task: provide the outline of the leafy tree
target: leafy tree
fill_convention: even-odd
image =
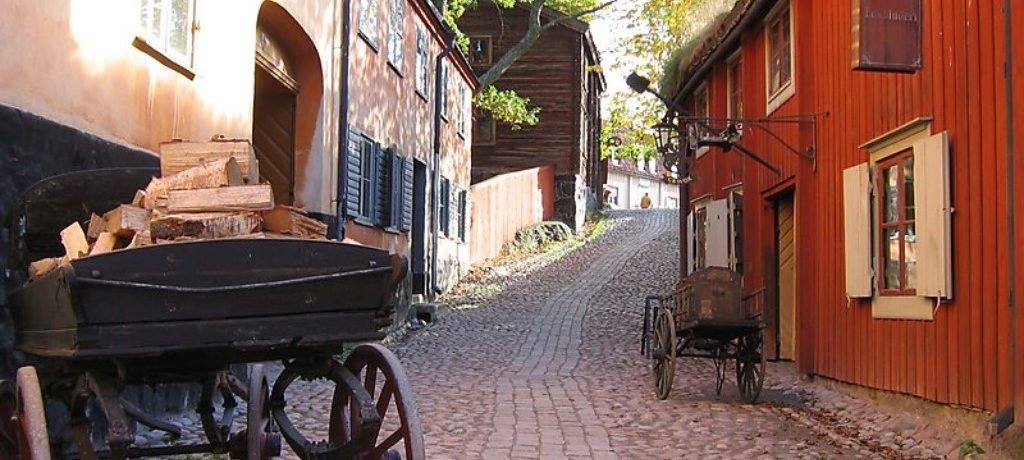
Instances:
[[[735,0],[640,0],[606,11],[616,23],[625,25],[627,32],[616,43],[612,65],[617,70],[636,72],[658,82],[663,91],[673,87],[680,63],[688,59],[704,30],[716,17],[727,11],[735,4]],[[603,144],[602,158],[614,155],[619,158],[651,157],[657,154],[649,127],[657,123],[666,110],[655,98],[632,94],[613,95],[608,104],[610,116],[604,120],[602,139],[612,141]],[[616,145],[618,139],[622,144]]]
[[[540,108],[529,106],[529,99],[520,96],[511,90],[500,90],[494,87],[495,82],[524,54],[532,47],[544,32],[572,20],[585,19],[594,13],[613,4],[618,0],[484,0],[492,3],[496,8],[507,9],[516,8],[522,5],[529,7],[527,32],[519,41],[503,55],[495,60],[492,66],[484,73],[478,76],[481,86],[474,98],[475,106],[491,111],[496,119],[510,123],[514,131],[524,125],[537,125]],[[447,22],[455,26],[459,44],[465,50],[468,46],[468,40],[457,28],[458,20],[469,10],[479,7],[478,0],[443,0],[443,15]],[[542,14],[546,8],[556,13],[555,18],[546,17]]]

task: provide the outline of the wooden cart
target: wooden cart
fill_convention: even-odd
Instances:
[[[678,357],[685,357],[710,359],[714,362],[716,373],[716,393],[721,394],[730,360],[734,363],[736,381],[742,398],[751,403],[756,401],[762,388],[765,374],[765,355],[763,351],[763,325],[759,313],[748,307],[751,296],[743,297],[740,275],[726,268],[710,267],[694,272],[682,282],[676,292],[667,296],[649,297],[645,311],[641,351],[651,358],[657,396],[661,399],[667,399],[672,386]]]
[[[0,458],[41,459],[61,457],[116,459],[210,452],[248,459],[270,458],[280,454],[282,437],[300,458],[387,458],[424,459],[424,447],[413,395],[401,366],[387,349],[375,344],[358,345],[343,362],[337,358],[344,344],[379,340],[390,323],[393,293],[404,275],[405,261],[381,250],[331,241],[283,239],[224,239],[140,247],[79,259],[13,291],[9,303],[16,330],[16,347],[26,354],[30,365],[20,369],[15,382],[0,382]],[[57,176],[28,191],[16,224],[21,259],[47,256],[54,239],[51,231],[125,199],[149,177],[151,171],[109,170]],[[121,395],[126,385],[193,382],[203,387],[197,409],[207,441],[198,445],[147,447],[134,445],[133,422],[180,435],[181,428],[142,411]],[[335,384],[328,440],[307,441],[289,419],[285,395],[289,386],[297,380],[327,379]],[[228,369],[239,363],[258,363],[280,359],[284,367],[271,386],[263,364],[253,364],[247,376],[234,376]],[[105,446],[95,446],[90,436],[97,414],[89,407],[98,406],[106,423]],[[74,447],[47,435],[47,424],[68,424]],[[43,399],[65,405],[68,420],[46,420]],[[72,208],[73,218],[52,216],[53,210],[66,209],[68,199],[80,203],[85,195],[95,199]],[[235,410],[239,399],[247,402],[245,427],[236,431]],[[106,193],[69,196],[88,184],[102,184]],[[213,407],[219,397],[223,407]]]

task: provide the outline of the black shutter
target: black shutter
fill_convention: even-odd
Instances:
[[[375,162],[374,177],[372,189],[374,192],[374,197],[371,216],[374,223],[382,226],[387,224],[387,210],[389,194],[387,187],[387,182],[389,162],[386,159],[387,151],[381,148],[380,143],[374,143],[374,157]]]
[[[353,217],[360,215],[360,194],[362,163],[361,160],[361,152],[363,137],[361,133],[354,128],[350,128],[349,141],[346,157],[347,161],[347,178],[345,202],[347,215]]]
[[[461,219],[460,212],[458,205],[459,187],[453,184],[450,193],[450,201],[451,213],[449,225],[450,231],[448,235],[457,238],[458,234],[458,223]]]
[[[388,227],[396,229],[400,227],[400,222],[403,203],[403,199],[402,195],[403,189],[402,185],[404,162],[401,155],[395,149],[391,149],[388,157],[389,165],[388,184],[389,200],[387,212],[388,216]]]
[[[448,178],[441,178],[440,197],[440,212],[438,216],[442,235],[446,236],[450,235],[449,229],[450,225],[450,187]]]
[[[399,228],[402,231],[409,231],[412,225],[413,203],[414,159],[408,157],[403,160],[404,165],[402,179],[402,197],[401,216]]]
[[[458,231],[459,239],[464,242],[466,241],[466,237],[467,229],[466,225],[468,220],[467,217],[467,198],[468,194],[466,190],[461,190],[459,194],[458,201],[459,214]]]

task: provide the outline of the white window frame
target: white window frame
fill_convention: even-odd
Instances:
[[[163,63],[184,74],[189,78],[194,78],[195,74],[192,69],[194,53],[195,17],[195,0],[186,1],[189,9],[187,13],[186,47],[184,54],[171,48],[169,31],[170,25],[170,19],[173,9],[171,0],[138,0],[137,33],[135,40],[135,46]],[[159,19],[161,23],[160,28],[163,36],[154,35],[150,29],[141,22],[141,10],[146,3],[160,3],[162,13]]]
[[[734,100],[734,90],[736,83],[733,78],[732,69],[738,67],[739,71],[739,76],[741,80],[743,75],[741,49],[737,49],[726,61],[727,85],[727,118],[733,119],[743,117],[742,108],[743,108],[742,93],[739,101],[740,113],[734,113],[733,106]],[[742,80],[740,87],[742,92]]]
[[[797,80],[796,71],[797,67],[797,38],[795,34],[795,15],[790,0],[781,0],[767,16],[764,22],[765,66],[766,115],[770,115],[795,95]],[[789,17],[789,33],[790,44],[789,48],[790,56],[790,80],[783,84],[773,93],[771,89],[771,53],[770,30],[777,21],[781,20],[781,15],[785,12]]]
[[[405,51],[405,25],[406,9],[405,0],[389,0],[388,17],[388,37],[387,44],[388,64],[397,72],[399,76],[402,76],[404,71]]]

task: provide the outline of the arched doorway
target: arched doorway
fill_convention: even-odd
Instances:
[[[276,203],[303,206],[301,192],[305,185],[305,172],[310,153],[323,91],[323,83],[319,55],[312,42],[292,16],[279,5],[268,1],[260,9],[256,27],[252,134],[254,148],[259,161],[261,180],[271,182]]]

